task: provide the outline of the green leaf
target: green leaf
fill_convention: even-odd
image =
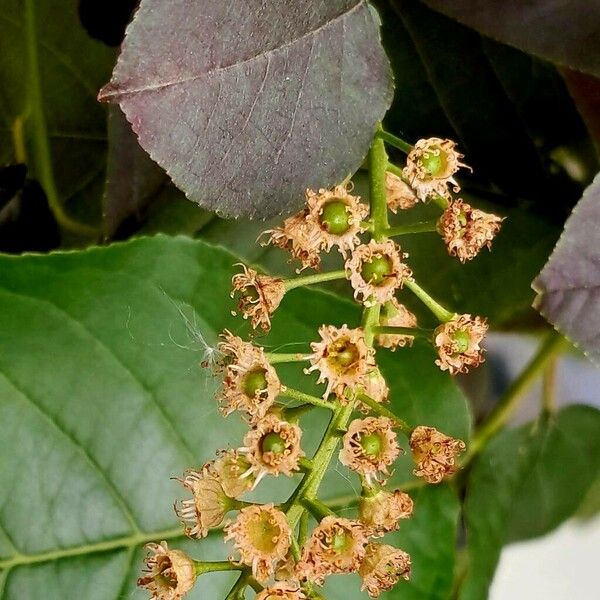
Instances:
[[[487,598],[487,592],[503,545],[508,542],[541,535],[553,529],[575,512],[590,487],[597,479],[600,469],[600,412],[593,408],[584,406],[571,406],[554,415],[544,415],[539,422],[504,432],[491,441],[477,461],[469,477],[465,511],[468,541],[469,569],[460,592],[460,600],[474,600]]]
[[[371,143],[376,123],[382,119],[391,101],[392,80],[388,62],[380,43],[378,17],[365,0],[332,0],[328,2],[268,0],[190,4],[186,1],[143,0],[127,32],[111,82],[101,91],[100,99],[119,103],[138,136],[142,147],[160,164],[189,198],[204,207],[232,216],[273,216],[299,207],[306,187],[326,187],[338,183],[359,167]]]
[[[539,293],[534,303],[540,313],[596,363],[600,362],[600,304],[598,300],[600,296],[600,231],[598,224],[600,217],[600,174],[586,190],[567,222],[563,233],[550,258],[533,284],[533,288]]]
[[[585,0],[572,0],[557,2],[553,0],[536,0],[525,2],[518,0],[509,0],[499,3],[494,0],[455,0],[448,2],[441,0],[424,0],[426,4],[491,37],[510,44],[528,52],[579,70],[600,76],[600,41],[597,34],[597,24],[600,17],[600,6]]]
[[[66,213],[96,225],[100,222],[100,206],[106,158],[106,110],[96,102],[96,92],[109,74],[114,61],[114,51],[89,37],[79,22],[76,2],[61,0],[38,2],[34,0],[3,0],[0,6],[0,144],[0,162],[27,162],[30,176],[39,180],[59,221],[64,225],[70,220]]]
[[[0,256],[0,454],[3,458],[0,481],[0,566],[6,599],[34,597],[42,586],[47,600],[75,597],[114,600],[130,593],[139,570],[142,542],[165,539],[179,546],[182,534],[172,511],[173,500],[184,496],[180,486],[170,478],[211,458],[218,448],[239,445],[245,426],[239,417],[220,418],[213,395],[219,382],[198,364],[210,356],[218,334],[225,326],[236,332],[248,331],[245,322],[231,317],[228,295],[235,257],[221,249],[184,238],[157,237],[78,252],[16,257]],[[382,355],[383,366],[394,392],[393,407],[407,421],[426,421],[457,435],[468,436],[469,418],[466,403],[453,381],[434,366],[432,350],[419,347]],[[358,325],[360,315],[356,305],[323,292],[297,289],[288,294],[277,311],[271,335],[259,339],[269,350],[306,348],[321,323]],[[299,479],[276,479],[260,485],[256,499],[284,500]],[[320,408],[305,419],[303,447],[312,452],[328,417]],[[228,554],[217,533],[206,542],[189,545],[194,556],[207,559],[225,558]],[[302,375],[300,364],[278,366],[283,382],[313,392],[315,378]],[[229,580],[222,576],[207,576],[191,598],[219,597]],[[348,485],[347,473],[334,468],[322,490],[325,497]],[[432,576],[425,568],[415,575],[415,586],[428,587]],[[399,467],[399,477],[409,477],[409,464]],[[414,560],[424,560],[416,544]]]
[[[408,582],[400,581],[393,590],[381,597],[390,600],[448,600],[452,588],[458,518],[460,507],[458,499],[452,490],[446,485],[424,487],[411,494],[415,503],[413,518],[402,523],[400,531],[386,536],[382,543],[388,543],[409,553],[412,559],[412,576]],[[325,588],[327,600],[340,600],[365,598],[367,593],[356,593],[361,581],[357,577],[339,576],[330,579]]]

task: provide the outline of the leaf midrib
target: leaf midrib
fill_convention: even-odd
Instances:
[[[185,76],[171,81],[156,83],[145,86],[122,89],[119,84],[113,85],[112,81],[99,91],[98,99],[102,101],[110,101],[140,93],[151,92],[211,77],[250,63],[262,58],[268,58],[272,55],[301,42],[308,38],[318,35],[322,30],[326,29],[340,21],[347,18],[353,13],[365,7],[367,1],[359,0],[352,8],[342,13],[311,30],[294,39],[245,59],[194,75]]]

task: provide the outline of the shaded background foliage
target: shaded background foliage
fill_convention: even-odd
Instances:
[[[211,398],[215,383],[196,367],[199,358],[223,326],[239,328],[223,305],[233,262],[239,257],[279,274],[292,273],[284,255],[254,243],[258,234],[274,221],[225,220],[187,200],[140,145],[119,108],[98,104],[96,94],[108,80],[137,1],[61,0],[0,0],[0,250],[14,254],[107,245],[70,254],[0,257],[0,442],[0,588],[5,598],[74,597],[110,600],[132,594],[145,539],[180,537],[170,508],[177,491],[167,480],[222,445],[221,437],[239,438],[240,422],[217,420]],[[449,257],[435,233],[405,241],[415,275],[452,308],[488,316],[493,327],[518,331],[544,328],[544,320],[530,307],[535,294],[530,285],[545,264],[574,206],[588,188],[536,285],[539,310],[591,356],[600,353],[598,182],[590,185],[598,166],[600,103],[597,59],[600,55],[597,8],[575,0],[561,4],[568,17],[550,0],[521,3],[375,0],[382,24],[381,39],[392,66],[396,88],[384,126],[411,141],[431,135],[456,138],[474,170],[460,180],[467,200],[508,218],[491,252],[462,267]],[[414,557],[414,578],[388,598],[485,598],[502,544],[547,532],[572,514],[598,475],[599,413],[587,407],[576,407],[497,436],[465,477],[461,498],[449,486],[415,491],[416,517],[395,536]],[[474,415],[457,384],[434,369],[429,349],[417,345],[413,352],[382,356],[398,414],[413,423],[423,419],[467,440]],[[322,320],[358,319],[351,305],[320,291],[298,291],[285,300],[267,344],[309,341]],[[470,563],[460,590],[452,588],[456,544],[465,532]],[[331,499],[342,497],[352,486],[333,469],[327,487]],[[332,600],[357,594],[355,583],[337,579],[327,592]],[[225,576],[215,576],[197,596],[217,597],[229,584]],[[201,546],[207,558],[221,558],[218,535]],[[272,215],[301,202],[300,194],[270,208]],[[395,472],[399,483],[412,482],[408,460]],[[364,171],[353,178],[360,195],[368,196]],[[430,207],[420,207],[406,217],[418,221],[430,216]],[[188,236],[175,238],[131,239],[157,233]],[[300,373],[285,372],[293,383]]]

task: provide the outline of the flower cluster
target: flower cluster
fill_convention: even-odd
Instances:
[[[232,280],[232,297],[236,297],[237,311],[256,331],[269,332],[275,314],[290,289],[337,278],[346,280],[363,310],[362,325],[322,324],[306,352],[289,355],[269,353],[252,338],[248,341],[225,329],[219,342],[216,372],[223,380],[217,399],[223,416],[239,413],[247,427],[238,446],[219,451],[214,460],[187,472],[178,480],[187,496],[174,505],[187,537],[201,538],[220,526],[231,553],[224,562],[197,561],[164,543],[150,544],[145,573],[137,582],[156,600],[179,600],[203,573],[226,570],[240,571],[239,579],[227,598],[242,599],[248,586],[255,591],[257,600],[310,600],[324,597],[315,591],[330,575],[356,573],[362,578],[361,590],[374,598],[411,576],[411,557],[403,550],[382,542],[381,537],[399,529],[415,508],[411,497],[392,483],[396,461],[409,447],[414,463],[413,475],[423,484],[438,484],[458,470],[458,459],[467,445],[425,424],[406,424],[386,406],[392,394],[376,359],[379,349],[404,352],[422,337],[437,351],[436,365],[451,374],[463,373],[483,362],[482,341],[488,328],[484,318],[448,311],[417,285],[405,252],[392,238],[394,229],[377,221],[371,197],[371,208],[346,184],[329,189],[307,190],[305,209],[285,220],[282,226],[266,232],[262,243],[280,247],[301,264],[297,272],[321,267],[321,254],[338,248],[344,268],[337,272],[283,279],[262,274],[244,264]],[[416,142],[403,169],[390,165],[378,187],[384,194],[381,206],[395,214],[430,200],[444,208],[437,225],[450,253],[462,262],[472,259],[497,234],[502,220],[451,198],[460,189],[454,177],[463,163],[452,141],[435,138]],[[361,494],[342,517],[318,497],[320,485],[334,455],[361,483]],[[331,412],[330,423],[316,452],[309,458],[302,447],[304,415],[314,408]],[[297,478],[297,487],[286,502],[260,504],[249,497],[265,478]],[[321,386],[320,397],[290,388],[278,367],[281,362],[305,362],[303,371]],[[437,328],[421,329],[413,312],[397,296],[414,293],[439,319]],[[309,516],[317,521],[309,532]]]

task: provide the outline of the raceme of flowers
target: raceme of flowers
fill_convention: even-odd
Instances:
[[[416,284],[407,254],[394,239],[394,229],[376,220],[373,197],[369,206],[345,183],[328,190],[307,190],[305,209],[264,234],[262,242],[286,250],[299,265],[298,272],[321,267],[321,254],[337,248],[345,265],[341,271],[286,280],[262,274],[244,264],[232,280],[232,295],[236,300],[236,311],[256,329],[267,332],[285,293],[295,287],[339,278],[348,280],[355,300],[364,307],[363,326],[323,323],[306,352],[289,355],[269,354],[258,344],[224,331],[218,346],[217,371],[223,382],[216,400],[224,417],[238,412],[249,426],[238,447],[220,450],[215,459],[184,473],[180,481],[184,498],[174,504],[187,537],[202,538],[221,526],[232,551],[228,560],[217,562],[195,560],[180,550],[170,549],[166,543],[149,544],[145,572],[137,582],[156,600],[179,600],[192,589],[201,575],[213,571],[239,571],[239,577],[226,599],[241,600],[249,587],[256,592],[256,600],[305,600],[325,598],[319,588],[331,574],[357,573],[362,579],[361,589],[374,599],[411,575],[411,557],[404,551],[380,540],[413,514],[413,501],[407,493],[388,484],[396,461],[403,451],[398,436],[405,436],[413,456],[415,476],[433,485],[456,473],[465,444],[424,423],[405,424],[388,409],[389,389],[376,361],[377,347],[393,351],[411,346],[416,337],[427,338],[437,353],[436,365],[453,375],[477,366],[484,360],[482,342],[488,327],[484,318],[448,311]],[[409,153],[403,169],[386,161],[380,188],[385,191],[385,211],[401,213],[423,202],[433,201],[442,211],[436,226],[450,255],[463,262],[473,259],[485,246],[489,249],[503,219],[475,208],[451,195],[461,190],[454,176],[463,164],[453,141],[433,138],[418,141]],[[318,497],[319,487],[328,465],[337,452],[342,465],[357,474],[362,486],[354,517],[340,516]],[[300,473],[301,480],[288,502],[260,504],[242,499],[266,478],[291,476]],[[302,446],[302,416],[315,406],[330,411],[330,423],[315,454],[307,458]],[[277,363],[305,361],[304,372],[323,387],[319,398],[287,387],[277,372]],[[396,296],[408,288],[438,317],[439,325],[430,331],[419,328],[415,316]],[[309,515],[318,523],[308,532]],[[292,407],[281,398],[297,402]]]

